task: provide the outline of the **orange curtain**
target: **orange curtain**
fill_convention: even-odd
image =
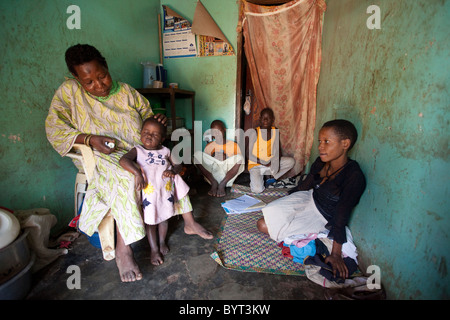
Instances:
[[[243,10],[244,14],[243,29],[245,40],[244,49],[248,62],[253,84],[260,109],[267,107],[272,108],[276,117],[275,124],[280,130],[280,137],[282,154],[294,157],[296,161],[295,174],[302,172],[309,159],[314,138],[314,132],[316,116],[316,90],[320,72],[323,13],[326,9],[325,0],[294,0],[280,6],[264,6],[252,4],[243,0]]]

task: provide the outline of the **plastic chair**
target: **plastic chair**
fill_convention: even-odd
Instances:
[[[78,210],[89,183],[93,178],[94,171],[96,166],[93,152],[91,148],[82,144],[74,144],[72,150],[67,155],[67,156],[80,162],[82,166],[77,174],[75,184],[75,217],[78,213]],[[105,260],[111,260],[115,258],[114,227],[114,217],[108,212],[98,227],[98,233],[100,240],[103,256]]]

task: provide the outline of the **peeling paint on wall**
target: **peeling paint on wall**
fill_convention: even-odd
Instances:
[[[14,135],[15,134],[10,134],[8,137],[8,139],[9,141],[14,143],[19,142],[21,142],[21,139],[20,134]]]

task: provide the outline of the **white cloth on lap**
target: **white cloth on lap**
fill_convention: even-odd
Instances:
[[[236,175],[228,181],[226,187],[231,187],[237,177],[244,171],[245,167],[245,160],[241,154],[237,154],[228,158],[225,160],[219,160],[201,151],[196,151],[194,154],[194,163],[198,163],[203,165],[205,169],[211,173],[216,181],[220,183],[225,177],[229,170],[231,170],[235,164],[240,163],[239,169]],[[204,179],[209,183],[212,183],[206,179]]]
[[[325,229],[327,221],[318,210],[315,205],[312,195],[313,190],[307,191],[299,191],[292,194],[276,200],[270,203],[262,209],[266,225],[267,225],[270,237],[279,243],[289,236],[302,234],[319,233]]]

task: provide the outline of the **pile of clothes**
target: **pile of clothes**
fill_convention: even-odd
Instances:
[[[326,257],[330,255],[332,248],[333,240],[328,238],[328,230],[324,231],[319,233],[297,235],[286,238],[279,245],[282,249],[283,256],[293,259],[293,261],[304,264],[307,276],[314,275],[313,282],[321,282],[322,285],[327,286],[325,281],[341,284],[346,281],[337,273],[335,278],[331,264],[325,262]],[[346,226],[347,242],[342,245],[342,255],[350,276],[359,274],[358,267],[356,246],[354,245],[352,236],[349,229]]]
[[[266,188],[292,188],[297,186],[299,182],[303,177],[299,175],[294,177],[288,178],[281,180],[277,180],[273,178],[266,180],[265,185]]]

